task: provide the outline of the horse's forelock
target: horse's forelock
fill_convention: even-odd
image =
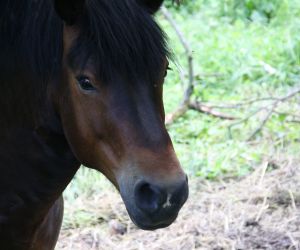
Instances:
[[[148,11],[137,4],[135,0],[126,0],[122,1],[112,0],[91,0],[87,1],[86,12],[81,21],[78,27],[80,30],[79,35],[69,53],[69,60],[74,68],[86,66],[87,60],[91,60],[95,66],[99,78],[106,82],[110,80],[115,73],[125,74],[127,78],[140,78],[141,76],[153,79],[161,68],[164,58],[170,54],[168,50],[164,33],[162,31]]]

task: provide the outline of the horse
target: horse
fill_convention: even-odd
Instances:
[[[59,234],[63,217],[63,204],[62,193],[82,165],[97,170],[107,177],[119,191],[131,219],[142,230],[153,230],[166,227],[173,223],[188,196],[188,180],[178,160],[164,123],[165,117],[162,94],[171,53],[169,51],[164,33],[153,18],[164,0],[0,0],[0,7],[0,209],[0,250],[54,250]]]

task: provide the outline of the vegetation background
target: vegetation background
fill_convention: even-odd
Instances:
[[[300,88],[300,5],[298,0],[185,0],[180,7],[169,2],[165,4],[189,44],[192,51],[194,67],[194,91],[191,99],[211,106],[219,112],[235,117],[235,120],[224,119],[193,110],[188,111],[168,126],[178,156],[185,170],[191,179],[196,178],[214,181],[235,178],[242,178],[254,172],[258,166],[267,159],[271,159],[279,154],[289,158],[298,158],[300,151],[300,95],[296,93],[289,98],[290,93]],[[94,214],[76,206],[76,211],[71,209],[76,200],[90,200],[95,195],[105,190],[114,188],[97,172],[82,167],[64,194],[67,208],[63,225],[65,229],[83,227],[94,221]],[[175,56],[164,86],[164,97],[166,113],[172,113],[181,104],[185,87],[179,75],[186,77],[188,69],[186,53],[173,28],[160,11],[156,17],[169,38],[169,44]]]

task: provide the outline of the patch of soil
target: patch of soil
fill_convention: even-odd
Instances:
[[[152,250],[189,250],[193,249],[218,250],[237,249],[241,250],[260,249],[281,250],[285,249],[296,250],[300,249],[300,160],[286,162],[265,162],[260,166],[249,176],[241,180],[231,180],[227,182],[212,182],[197,180],[192,180],[190,186],[191,192],[189,200],[182,210],[176,222],[168,228],[150,232],[137,229],[129,219],[124,206],[118,194],[114,192],[102,194],[82,202],[81,208],[95,215],[101,215],[101,219],[97,220],[83,228],[63,228],[56,250],[63,250],[69,249],[76,250],[122,249],[131,250],[143,249]],[[269,170],[270,164],[276,164],[277,168]],[[65,213],[71,212],[67,204]]]

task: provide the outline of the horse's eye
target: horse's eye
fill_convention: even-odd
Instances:
[[[92,85],[92,84],[89,78],[85,76],[81,76],[77,77],[77,80],[79,85],[81,89],[87,91],[92,91],[97,89]]]

